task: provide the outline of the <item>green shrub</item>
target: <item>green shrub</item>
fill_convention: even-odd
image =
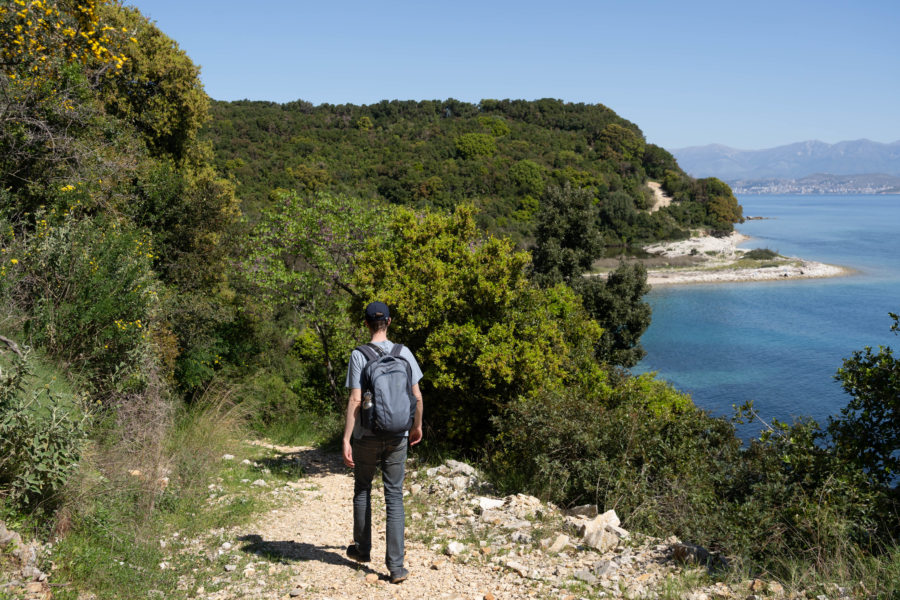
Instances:
[[[724,554],[739,566],[777,570],[786,566],[785,557],[808,564],[824,565],[838,557],[850,557],[874,551],[896,531],[895,507],[888,494],[868,484],[866,475],[825,448],[817,425],[809,420],[790,425],[775,423],[769,434],[743,448],[730,422],[709,416],[667,386],[643,377],[610,382],[607,392],[594,394],[575,388],[511,404],[503,416],[495,420],[500,433],[489,465],[502,487],[510,491],[525,489],[563,505],[590,502],[618,512],[628,527],[657,536],[673,535]]]
[[[481,156],[492,156],[496,151],[496,143],[494,139],[491,135],[482,133],[469,133],[459,136],[455,141],[455,146],[461,157],[469,159]]]
[[[25,332],[32,341],[88,376],[98,388],[126,391],[140,388],[144,382],[138,366],[148,350],[154,308],[158,300],[157,282],[151,267],[154,251],[147,235],[101,218],[78,218],[71,213],[56,217],[52,214],[38,214],[35,230],[20,240],[7,240],[9,272],[5,275],[4,288],[8,298],[30,317],[25,324]]]
[[[761,248],[748,251],[744,254],[744,258],[756,260],[770,260],[779,257],[778,253],[767,248]]]
[[[6,496],[12,505],[25,508],[47,500],[56,500],[55,495],[66,482],[80,458],[82,445],[85,439],[84,420],[66,410],[58,398],[52,395],[47,388],[28,389],[27,380],[30,376],[27,354],[21,358],[16,358],[9,369],[0,376],[0,496]]]
[[[540,290],[528,278],[529,254],[515,251],[508,240],[493,238],[483,239],[476,226],[473,209],[459,206],[452,215],[431,214],[419,215],[403,208],[397,211],[382,242],[359,255],[354,275],[356,295],[351,302],[350,323],[358,319],[366,302],[376,299],[386,302],[395,316],[391,331],[392,338],[410,347],[424,371],[426,423],[440,430],[451,443],[473,448],[492,433],[491,419],[507,402],[578,380],[590,381],[602,377],[591,354],[603,330],[586,314],[576,293],[562,284]]]

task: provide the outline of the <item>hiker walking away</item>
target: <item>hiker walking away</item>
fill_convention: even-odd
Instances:
[[[345,464],[354,469],[353,525],[353,543],[347,549],[347,555],[356,561],[369,562],[371,547],[371,486],[376,467],[381,467],[386,509],[386,563],[392,584],[406,580],[410,572],[404,567],[404,528],[403,485],[408,446],[417,444],[422,438],[423,403],[418,384],[422,377],[421,369],[409,349],[388,340],[386,331],[391,322],[388,306],[381,302],[372,302],[365,308],[365,320],[371,334],[371,341],[352,351],[345,386],[350,389],[343,440],[343,459]]]

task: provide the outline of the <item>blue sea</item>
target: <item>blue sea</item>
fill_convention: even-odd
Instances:
[[[854,268],[852,276],[829,279],[658,287],[647,296],[653,308],[652,323],[641,341],[648,354],[633,372],[653,371],[676,387],[691,394],[695,404],[718,416],[732,416],[734,407],[752,399],[757,412],[765,421],[774,418],[789,422],[796,417],[809,416],[824,424],[829,415],[837,415],[849,398],[833,377],[845,358],[866,346],[888,345],[900,349],[900,337],[891,333],[888,312],[900,312],[900,196],[795,196],[739,196],[745,215],[767,217],[737,226],[738,231],[753,237],[741,248],[769,248],[783,254]],[[755,434],[761,427],[756,425],[739,429],[744,438]]]

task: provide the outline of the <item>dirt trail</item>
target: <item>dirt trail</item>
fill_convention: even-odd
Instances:
[[[661,208],[669,206],[672,202],[673,198],[663,191],[660,183],[651,181],[647,181],[647,185],[652,191],[656,200],[653,205],[649,210],[650,214],[661,209]]]
[[[290,485],[301,493],[251,525],[243,526],[231,532],[243,552],[268,559],[254,564],[252,574],[246,574],[237,589],[230,586],[204,597],[218,599],[244,597],[263,598],[288,598],[292,592],[297,598],[324,599],[438,598],[461,599],[506,598],[562,598],[566,595],[542,589],[542,584],[522,578],[486,562],[482,564],[460,564],[415,540],[417,520],[407,527],[406,564],[411,573],[407,581],[396,585],[389,583],[384,562],[384,510],[382,490],[373,486],[373,537],[372,562],[367,564],[356,563],[345,556],[345,548],[352,540],[352,476],[337,454],[306,447],[271,447],[302,464],[306,475]],[[406,489],[412,485],[407,477]],[[411,509],[407,501],[407,515]]]

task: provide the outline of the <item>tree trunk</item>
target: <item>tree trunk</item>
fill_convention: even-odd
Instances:
[[[343,394],[335,379],[334,366],[331,359],[327,333],[325,326],[315,321],[313,325],[320,339],[323,348],[324,362],[326,368],[326,372],[335,405],[339,412],[344,409]]]

